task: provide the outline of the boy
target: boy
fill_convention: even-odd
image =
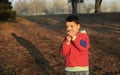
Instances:
[[[89,43],[89,39],[85,31],[80,32],[79,30],[80,30],[79,18],[75,15],[71,15],[67,17],[66,20],[66,27],[67,35],[64,40],[62,44],[61,52],[65,59],[65,75],[89,75],[89,68],[88,55]]]

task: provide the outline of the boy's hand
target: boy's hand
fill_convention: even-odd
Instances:
[[[75,34],[75,32],[73,31],[68,31],[67,34],[73,38],[73,37]]]
[[[67,35],[66,39],[66,43],[69,45],[71,43],[72,37],[68,35]]]

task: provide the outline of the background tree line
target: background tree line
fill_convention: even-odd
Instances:
[[[14,8],[20,16],[21,15],[34,15],[49,14],[68,14],[72,12],[71,7],[72,9],[71,4],[72,3],[68,3],[68,0],[20,0],[14,4]],[[111,3],[109,2],[103,3],[104,0],[84,0],[84,3],[80,3],[76,4],[78,5],[77,11],[78,9],[78,13],[87,13],[102,12],[111,12],[120,11],[120,4],[119,6],[120,1],[119,0],[115,0],[111,1]],[[99,9],[95,11],[95,8]],[[101,7],[101,11],[100,9]]]
[[[7,0],[0,0],[0,19],[4,19],[15,18],[16,14],[17,11],[17,15],[38,15],[53,14],[69,14],[73,11],[71,10],[72,8],[71,3],[68,2],[68,0],[18,0],[15,4],[14,2],[13,7],[11,6],[11,2],[10,2]],[[111,3],[109,2],[104,3],[102,2],[106,0],[85,0],[83,1],[85,2],[76,4],[78,5],[77,9],[78,13],[92,13],[97,12],[95,13],[100,12],[113,12],[120,11],[120,4],[119,6],[120,1],[118,0],[113,0]],[[11,9],[14,8],[12,9],[16,10],[16,12]],[[97,10],[94,9],[98,8],[97,9]],[[15,0],[11,0],[13,1]],[[101,11],[100,9],[101,7]]]
[[[21,0],[23,1],[20,0],[14,4],[14,9],[17,11],[18,15],[34,15],[49,14],[54,14],[59,13],[57,14],[62,13],[68,11],[66,10],[67,8],[67,2],[66,4],[65,0],[60,1],[62,0],[54,0],[50,1],[50,0],[49,1],[43,0],[32,0],[26,1],[28,0]]]

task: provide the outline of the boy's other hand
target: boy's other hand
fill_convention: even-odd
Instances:
[[[67,35],[66,39],[66,43],[69,44],[71,43],[72,37],[68,35]]]
[[[75,33],[74,31],[68,31],[67,34],[72,37],[76,34]]]

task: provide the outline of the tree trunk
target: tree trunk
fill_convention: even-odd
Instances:
[[[77,14],[77,3],[83,3],[85,1],[83,0],[68,0],[69,3],[70,1],[72,8],[72,14]]]
[[[101,12],[100,8],[102,1],[103,0],[95,0],[95,13],[100,13]]]
[[[72,14],[77,14],[77,0],[71,0],[72,2]]]

